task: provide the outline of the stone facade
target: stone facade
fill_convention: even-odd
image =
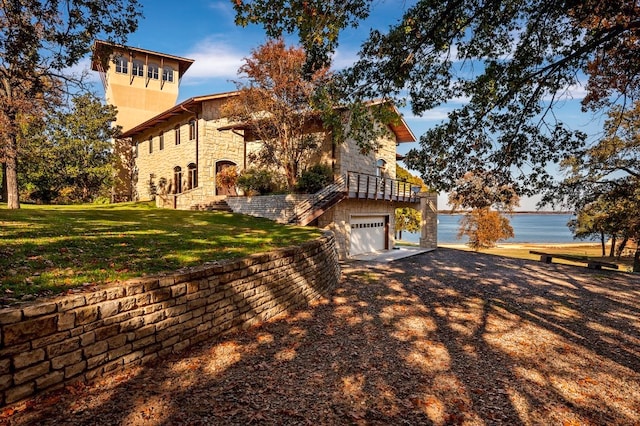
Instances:
[[[166,121],[137,133],[133,140],[134,149],[136,153],[136,177],[134,181],[136,200],[150,200],[155,195],[150,192],[151,182],[157,189],[157,193],[166,193],[173,194],[179,185],[181,193],[196,190],[200,197],[217,196],[215,180],[217,162],[224,161],[235,163],[241,171],[245,163],[244,141],[243,137],[231,131],[219,131],[218,128],[227,125],[228,121],[220,116],[220,107],[225,97],[214,98],[191,105],[189,111],[179,110]],[[194,180],[190,175],[190,165],[194,168],[197,175]],[[180,182],[177,182],[176,166],[180,168]]]
[[[227,203],[235,213],[245,214],[258,217],[262,217],[270,219],[279,223],[288,223],[288,220],[296,214],[296,207],[302,202],[312,197],[312,195],[304,194],[283,194],[279,195],[256,196],[248,197],[230,197],[226,199]]]
[[[329,233],[317,240],[301,245],[235,260],[205,264],[200,267],[163,276],[144,278],[103,287],[96,291],[63,296],[19,307],[0,310],[0,405],[10,404],[43,391],[56,388],[72,381],[87,380],[150,361],[231,330],[241,329],[295,308],[330,292],[337,284],[340,274],[333,235]]]

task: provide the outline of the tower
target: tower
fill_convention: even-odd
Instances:
[[[189,59],[147,50],[114,44],[97,40],[93,47],[92,70],[99,72],[105,92],[105,99],[108,104],[115,106],[118,110],[115,125],[119,125],[126,131],[175,106],[178,98],[180,79],[194,61]],[[116,157],[116,168],[112,193],[112,202],[135,200],[133,181],[137,178],[137,171],[130,141],[126,140],[115,140],[113,149]]]
[[[190,59],[132,47],[117,45],[102,41],[95,41],[94,46],[92,64],[92,70],[99,72],[105,91],[105,96],[107,103],[117,107],[118,111],[116,124],[121,126],[125,131],[175,106],[179,92],[179,83],[183,75],[194,61]]]

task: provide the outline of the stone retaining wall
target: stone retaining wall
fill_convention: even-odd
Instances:
[[[283,194],[279,195],[254,196],[240,197],[227,197],[226,202],[230,206],[234,213],[238,213],[267,218],[280,223],[287,223],[290,218],[296,213],[295,208],[298,204],[313,197],[313,195],[305,194]]]
[[[206,264],[200,267],[161,276],[132,280],[116,285],[105,286],[96,291],[68,295],[0,311],[0,405],[10,404],[45,390],[59,387],[70,381],[87,380],[155,359],[231,330],[241,329],[300,306],[331,291],[338,282],[340,273],[333,234],[328,233],[322,238],[302,245],[249,256],[241,259]]]

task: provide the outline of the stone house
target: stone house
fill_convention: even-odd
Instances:
[[[317,226],[334,231],[339,254],[343,258],[373,251],[394,249],[395,209],[408,206],[422,211],[423,219],[421,246],[436,248],[436,193],[419,193],[419,189],[395,179],[398,144],[416,141],[413,134],[402,117],[389,130],[388,136],[381,139],[378,152],[362,155],[353,140],[334,146],[327,134],[315,155],[314,162],[330,165],[333,170],[335,182],[316,194],[288,194],[264,196],[238,196],[234,190],[216,185],[216,176],[227,167],[235,167],[239,172],[251,166],[248,154],[260,142],[251,137],[251,132],[236,123],[230,123],[221,111],[222,104],[237,93],[231,92],[195,97],[176,104],[178,80],[193,61],[146,50],[120,46],[107,46],[109,54],[94,58],[94,70],[101,71],[108,101],[119,108],[118,122],[124,129],[120,145],[121,156],[132,153],[131,169],[122,182],[129,188],[119,189],[135,200],[149,200],[155,198],[158,206],[182,209],[203,209],[226,208],[235,212],[270,218],[283,223]],[[140,90],[152,92],[170,91],[170,95],[141,95]],[[96,51],[106,46],[103,42],[96,42]],[[130,114],[121,120],[122,110]],[[146,110],[151,100],[155,108]]]

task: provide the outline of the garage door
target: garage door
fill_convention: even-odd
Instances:
[[[350,255],[354,255],[386,249],[386,216],[356,216],[351,218]]]

